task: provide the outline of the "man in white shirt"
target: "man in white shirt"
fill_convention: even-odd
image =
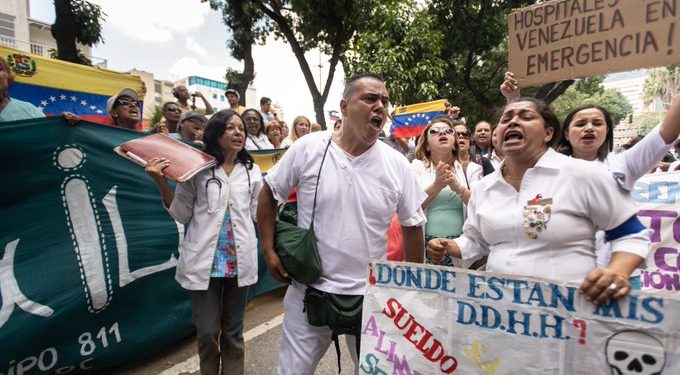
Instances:
[[[318,192],[314,221],[315,234],[323,271],[321,277],[310,285],[323,292],[350,295],[364,294],[367,265],[366,259],[385,259],[387,244],[386,235],[391,218],[396,212],[402,226],[406,261],[423,262],[423,226],[425,218],[420,206],[425,197],[406,159],[399,153],[377,139],[387,118],[388,94],[383,78],[366,72],[349,79],[340,104],[343,120],[343,127],[336,133],[319,132],[308,135],[296,141],[269,173],[259,198],[257,214],[264,256],[269,270],[276,279],[290,284],[284,300],[284,318],[277,374],[313,374],[319,361],[330,345],[332,332],[329,327],[311,327],[303,310],[303,302],[306,286],[290,279],[273,247],[276,200],[283,201],[297,185],[298,225],[303,228],[310,227],[317,176],[325,152],[327,152],[318,181]],[[356,368],[358,363],[354,336],[345,334]]]
[[[260,109],[259,111],[262,116],[264,120],[264,126],[266,127],[269,123],[271,121],[276,120],[276,115],[271,109],[271,105],[272,103],[270,98],[266,97],[262,97],[260,100]]]

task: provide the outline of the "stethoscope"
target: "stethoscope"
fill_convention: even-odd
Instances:
[[[212,173],[212,177],[208,178],[205,183],[206,197],[208,208],[208,214],[215,214],[219,212],[219,210],[213,210],[210,197],[209,190],[210,185],[212,184],[217,187],[218,191],[218,195],[217,199],[218,205],[221,200],[222,182],[216,177],[215,172],[215,168],[214,165],[211,169]],[[246,169],[248,181],[248,194],[252,193],[250,192],[251,182],[249,172],[247,166]],[[229,189],[227,197],[227,208],[229,204],[231,185],[230,180],[229,183]],[[231,178],[227,174],[227,179]]]

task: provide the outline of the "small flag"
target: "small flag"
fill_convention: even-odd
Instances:
[[[408,138],[420,135],[431,119],[444,114],[446,99],[442,99],[434,101],[420,103],[399,107],[395,110],[392,121],[390,132],[394,138]]]

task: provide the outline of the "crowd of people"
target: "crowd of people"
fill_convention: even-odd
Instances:
[[[508,102],[497,121],[479,121],[470,130],[455,106],[447,106],[446,114],[432,119],[416,140],[395,140],[381,133],[389,116],[389,96],[385,81],[378,74],[364,73],[349,77],[340,104],[342,118],[328,131],[320,131],[306,116],[296,116],[290,129],[271,109],[271,99],[262,97],[259,109],[242,107],[237,90],[225,91],[230,108],[215,113],[203,96],[178,85],[174,91],[177,101],[163,104],[163,120],[152,129],[195,144],[218,161],[217,167],[206,169],[173,190],[162,173],[170,161],[155,157],[145,169],[157,186],[164,206],[175,220],[188,225],[175,278],[190,293],[202,374],[244,373],[243,323],[248,287],[257,281],[258,240],[269,272],[278,281],[287,285],[277,374],[312,374],[337,333],[334,327],[311,325],[305,312],[306,295],[311,289],[331,295],[364,295],[367,259],[386,259],[390,223],[399,228],[402,260],[580,283],[579,291],[594,304],[622,297],[640,286],[635,273],[649,253],[649,230],[637,219],[637,206],[629,194],[639,177],[662,166],[673,171],[679,163],[659,164],[674,145],[680,150],[680,97],[673,101],[662,123],[640,141],[618,152],[613,151],[613,121],[607,109],[590,103],[578,106],[561,122],[547,104],[535,98],[521,97],[517,81],[509,71],[500,87]],[[274,248],[277,209],[293,196],[297,202],[297,223],[300,228],[313,228],[323,272],[316,281],[306,286],[291,277]],[[107,109],[116,127],[133,128],[140,118],[140,101],[134,90],[124,89],[109,99]],[[3,60],[0,66],[0,122],[40,115],[28,104],[8,98],[11,73]],[[264,177],[248,151],[288,148],[278,163]],[[355,367],[358,363],[358,334],[345,335]],[[203,98],[205,109],[197,110],[187,103],[190,98]]]

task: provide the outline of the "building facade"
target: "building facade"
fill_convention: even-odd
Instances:
[[[0,7],[0,44],[8,47],[43,56],[48,56],[51,48],[56,50],[56,42],[51,33],[51,25],[42,21],[31,18],[30,15],[29,0],[2,0],[2,7]],[[87,55],[92,60],[92,64],[106,68],[106,60],[91,56],[91,48],[85,45],[77,44],[77,48]]]

